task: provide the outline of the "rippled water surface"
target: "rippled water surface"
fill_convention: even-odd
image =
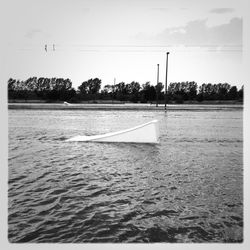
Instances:
[[[181,242],[242,242],[243,237],[243,111],[171,111],[166,114],[159,111],[125,111],[9,110],[9,214],[8,218],[10,242]],[[160,123],[160,145],[118,143],[64,142],[69,138],[76,135],[92,135],[116,131],[139,125],[157,118]]]

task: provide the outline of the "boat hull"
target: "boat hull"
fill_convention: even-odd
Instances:
[[[159,124],[158,120],[154,120],[145,124],[128,129],[116,132],[104,134],[103,135],[85,136],[76,136],[67,140],[68,142],[73,141],[85,142],[89,141],[98,142],[117,142],[138,143],[159,143]]]

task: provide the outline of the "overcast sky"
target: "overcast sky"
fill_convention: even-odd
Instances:
[[[4,18],[5,22],[4,65],[5,75],[7,79],[11,77],[22,80],[32,76],[42,77],[56,77],[71,78],[74,87],[79,86],[83,81],[96,77],[101,78],[103,86],[107,84],[113,84],[115,78],[117,83],[123,81],[127,83],[137,81],[142,84],[148,81],[156,85],[156,76],[157,64],[160,63],[160,81],[165,83],[166,52],[170,51],[168,82],[183,81],[195,81],[199,84],[211,82],[212,83],[227,82],[232,85],[240,86],[244,84],[242,64],[242,32],[243,20],[242,16],[243,8],[241,0],[166,0],[162,1],[158,0],[123,0],[88,0],[9,0],[5,2]],[[47,43],[47,52],[44,50]],[[55,51],[52,50],[55,43]]]

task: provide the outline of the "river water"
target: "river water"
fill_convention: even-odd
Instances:
[[[8,229],[9,242],[70,242],[74,243],[91,242],[179,242],[243,242],[243,110],[189,111],[170,111],[166,114],[161,111],[132,111],[30,110],[9,110],[9,132]],[[121,130],[145,123],[158,118],[160,127],[160,144],[154,145],[121,143],[65,142],[70,137],[83,134],[92,135]]]

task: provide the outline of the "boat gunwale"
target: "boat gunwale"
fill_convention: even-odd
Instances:
[[[84,141],[94,141],[99,139],[108,138],[113,136],[122,134],[136,130],[142,128],[151,124],[159,123],[158,122],[158,120],[154,120],[152,121],[151,121],[141,125],[139,125],[135,127],[127,129],[114,132],[107,133],[105,134],[97,135],[87,136],[83,136],[79,135],[69,139],[66,140],[69,141],[74,141],[73,139],[81,137],[87,140]],[[158,142],[158,138],[157,137],[157,142],[153,142],[156,143]]]

